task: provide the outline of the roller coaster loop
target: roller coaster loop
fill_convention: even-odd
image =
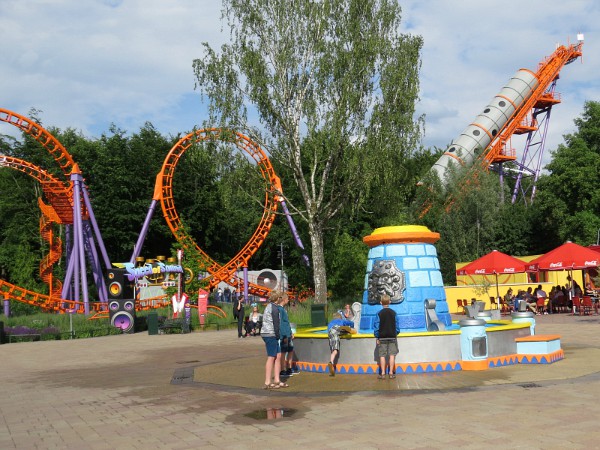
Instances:
[[[275,219],[279,201],[283,200],[280,180],[275,173],[270,161],[265,152],[254,142],[244,135],[230,130],[215,128],[198,130],[185,136],[170,150],[156,179],[154,199],[160,201],[164,217],[175,238],[186,249],[190,250],[198,260],[200,266],[205,268],[211,275],[208,288],[215,287],[222,281],[235,285],[236,275],[237,270],[248,266],[248,261],[264,241],[270,230]],[[195,142],[214,141],[230,142],[249,155],[256,164],[265,182],[265,194],[263,215],[255,231],[250,239],[238,253],[227,263],[221,266],[202,250],[189,235],[176,210],[173,197],[173,178],[178,161]],[[260,296],[267,296],[270,290],[266,287],[250,283],[249,290],[252,294]]]

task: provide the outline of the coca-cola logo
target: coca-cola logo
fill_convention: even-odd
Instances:
[[[477,269],[473,272],[476,274],[485,274],[486,270],[485,272],[485,269]]]
[[[515,272],[515,268],[511,268],[513,267],[509,268],[504,268],[504,273],[513,273]]]
[[[584,264],[586,266],[594,266],[592,267],[598,266],[597,260],[594,260],[590,261],[585,261]]]
[[[556,263],[550,263],[549,267],[552,268],[561,267],[563,266],[562,262],[558,262]]]

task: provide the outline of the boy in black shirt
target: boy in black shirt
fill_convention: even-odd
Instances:
[[[396,377],[395,372],[395,356],[399,353],[397,342],[397,335],[400,331],[397,325],[395,310],[388,308],[391,300],[389,295],[383,294],[381,298],[382,309],[378,313],[375,318],[374,325],[374,335],[376,339],[377,347],[377,351],[380,361],[380,372],[378,379],[384,379],[386,372],[386,361],[389,356],[389,378],[392,379]]]

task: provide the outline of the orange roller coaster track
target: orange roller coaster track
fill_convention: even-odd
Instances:
[[[47,150],[55,160],[61,169],[64,175],[68,178],[71,173],[75,163],[71,156],[60,142],[46,130],[42,127],[28,118],[6,109],[0,108],[0,121],[5,122],[17,127],[23,132],[31,136]]]
[[[211,275],[209,288],[215,287],[222,281],[230,283],[236,278],[236,271],[241,267],[247,267],[249,260],[264,241],[270,230],[275,219],[278,206],[278,201],[282,195],[281,182],[275,173],[270,161],[265,152],[255,143],[245,135],[228,130],[216,128],[195,131],[185,136],[170,150],[157,177],[156,181],[154,198],[161,203],[163,214],[168,225],[178,242],[186,249],[192,250],[198,259],[200,266],[205,268]],[[263,215],[255,231],[250,239],[244,246],[228,263],[221,265],[215,261],[199,247],[187,232],[176,210],[173,197],[173,178],[178,161],[189,148],[196,143],[211,141],[230,142],[250,156],[255,163],[265,182],[265,194]],[[260,296],[267,296],[271,290],[263,286],[249,283],[249,293]]]
[[[0,167],[7,167],[24,173],[40,182],[44,193],[50,204],[45,204],[41,198],[37,200],[42,214],[40,220],[40,233],[43,239],[48,242],[49,248],[48,254],[40,261],[40,278],[49,285],[50,298],[56,292],[60,292],[62,286],[61,282],[53,277],[52,270],[54,264],[61,259],[62,251],[62,240],[54,235],[53,224],[58,223],[67,223],[72,222],[71,190],[69,184],[62,182],[41,168],[21,159],[8,156],[0,156]],[[37,305],[40,300],[27,294],[23,296],[21,301]],[[26,290],[13,290],[9,292],[24,293]],[[47,304],[48,298],[41,303]]]
[[[37,180],[41,185],[46,202],[39,197],[38,202],[41,211],[40,226],[40,233],[42,237],[48,244],[48,253],[40,263],[40,277],[49,287],[49,295],[40,294],[14,285],[3,280],[0,281],[0,296],[40,307],[46,310],[53,310],[63,312],[68,308],[80,312],[78,299],[72,300],[62,299],[62,284],[59,280],[53,277],[53,266],[62,258],[62,240],[54,235],[54,224],[70,225],[74,224],[74,217],[75,203],[72,178],[73,174],[79,174],[79,168],[70,155],[59,141],[41,126],[27,118],[9,110],[0,108],[0,122],[5,122],[14,126],[40,143],[42,147],[48,151],[60,168],[67,180],[62,181],[47,171],[26,161],[6,155],[0,155],[0,167],[5,167],[20,171]],[[80,206],[79,213],[82,219],[87,217],[88,212],[85,206]],[[92,307],[96,309],[105,308],[105,305],[98,304]]]

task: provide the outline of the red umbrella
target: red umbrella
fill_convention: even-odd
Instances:
[[[568,242],[533,260],[527,264],[527,271],[548,270],[578,270],[596,267],[600,266],[600,253],[569,241]]]
[[[509,274],[526,272],[526,262],[496,250],[493,251],[475,260],[456,271],[456,275],[486,275],[495,274],[496,280],[497,295],[499,298],[498,274]]]

